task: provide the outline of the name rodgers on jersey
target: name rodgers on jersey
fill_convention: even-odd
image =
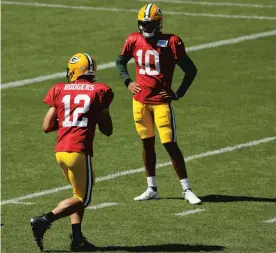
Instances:
[[[75,84],[65,84],[64,89],[65,90],[85,90],[90,91],[95,89],[95,86],[92,84],[86,84],[79,83]]]

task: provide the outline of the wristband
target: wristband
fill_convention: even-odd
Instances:
[[[124,83],[127,88],[128,86],[132,81],[132,79],[130,78],[128,78],[124,80]]]

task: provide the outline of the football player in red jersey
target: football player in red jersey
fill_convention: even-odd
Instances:
[[[187,174],[183,155],[177,144],[175,118],[172,106],[172,101],[181,99],[185,94],[193,81],[197,73],[197,69],[192,61],[186,53],[183,41],[177,35],[161,33],[163,16],[162,12],[158,6],[154,4],[147,4],[140,9],[138,16],[138,26],[139,32],[134,32],[128,36],[120,54],[116,61],[116,66],[120,72],[120,76],[128,88],[133,94],[133,113],[136,129],[143,143],[143,150],[142,155],[146,172],[148,187],[146,191],[133,200],[146,200],[159,198],[156,181],[156,161],[155,142],[154,125],[156,126],[162,143],[170,156],[173,166],[179,178],[183,192],[183,198],[193,204],[197,204],[202,201],[192,192],[189,180]],[[185,73],[184,78],[180,86],[175,93],[171,90],[171,84],[176,63]],[[127,68],[127,63],[133,57],[136,64],[136,81],[133,81],[129,75]]]
[[[98,125],[99,129],[105,136],[111,136],[113,129],[111,117],[109,111],[109,106],[113,99],[114,95],[110,87],[104,83],[95,81],[96,69],[97,68],[95,60],[89,55],[85,53],[77,53],[69,60],[67,72],[68,83],[58,83],[51,88],[44,99],[43,102],[50,106],[48,111],[45,116],[42,127],[45,134],[58,129],[56,147],[56,159],[69,183],[73,186],[73,196],[60,202],[53,210],[41,216],[31,218],[30,222],[34,236],[35,241],[39,248],[43,251],[43,235],[53,222],[65,216],[70,216],[72,227],[72,231],[70,249],[73,251],[94,250],[95,246],[87,241],[82,233],[81,226],[84,210],[90,204],[92,193],[92,187],[95,180],[91,158],[93,155],[93,141],[95,133],[96,125]]]

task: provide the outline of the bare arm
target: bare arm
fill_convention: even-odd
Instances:
[[[98,124],[100,132],[107,136],[111,136],[113,131],[113,127],[112,120],[110,115],[109,110],[110,109],[106,108],[100,114],[98,118]]]
[[[57,113],[57,109],[54,107],[50,107],[44,118],[42,126],[42,130],[46,133],[48,133],[54,131],[58,129]]]

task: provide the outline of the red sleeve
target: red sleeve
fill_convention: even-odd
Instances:
[[[102,109],[108,108],[110,105],[114,97],[114,94],[111,88],[106,88],[108,89],[103,90],[100,95],[99,100],[99,101],[101,105]]]
[[[129,35],[126,40],[121,51],[120,55],[131,57],[133,57],[133,53],[135,45],[136,37],[134,32],[133,34]]]
[[[171,37],[170,41],[170,45],[174,58],[176,61],[178,60],[186,54],[186,52],[184,44],[181,38],[175,35]]]
[[[43,101],[45,103],[52,107],[56,107],[56,86],[53,86],[53,88],[52,86],[46,95]]]

